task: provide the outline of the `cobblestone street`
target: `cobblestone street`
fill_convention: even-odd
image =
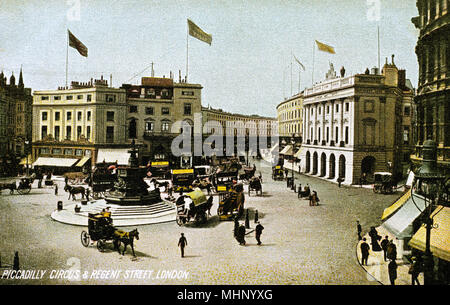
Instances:
[[[2,264],[12,264],[14,251],[19,251],[21,269],[32,270],[49,270],[42,280],[21,280],[20,284],[320,284],[356,284],[369,285],[378,284],[358,263],[356,252],[357,239],[356,220],[360,221],[365,235],[371,226],[379,226],[382,213],[400,194],[386,195],[374,194],[371,189],[355,187],[341,187],[323,180],[296,174],[295,184],[310,185],[312,190],[317,191],[320,198],[320,206],[309,207],[308,200],[299,200],[296,193],[286,187],[286,181],[273,181],[270,176],[271,168],[263,163],[256,163],[263,176],[263,196],[246,196],[245,206],[250,212],[250,226],[254,229],[253,215],[257,208],[261,223],[265,228],[261,237],[263,244],[258,247],[253,232],[246,236],[247,246],[240,246],[233,236],[233,222],[220,221],[216,215],[218,197],[214,197],[213,215],[205,226],[192,226],[180,227],[174,222],[139,226],[140,239],[134,242],[137,258],[133,260],[130,248],[124,257],[114,251],[111,244],[103,254],[93,246],[86,248],[81,245],[80,236],[83,227],[63,224],[52,220],[50,216],[59,199],[66,205],[73,202],[63,190],[63,181],[59,182],[59,195],[55,197],[53,188],[37,189],[37,181],[28,195],[11,195],[4,189],[0,198],[0,251]],[[94,270],[153,270],[154,277],[147,279],[126,279],[122,276],[115,279],[85,279],[74,281],[50,279],[47,274],[52,270],[69,268],[92,272]],[[175,270],[188,272],[188,277],[181,279],[167,279],[155,277],[164,270]],[[185,258],[181,258],[177,242],[182,231],[188,240]],[[18,284],[18,280],[1,279],[1,284]]]

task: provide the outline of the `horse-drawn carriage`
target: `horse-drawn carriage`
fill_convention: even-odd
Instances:
[[[253,176],[254,177],[250,178],[248,188],[248,195],[250,196],[252,191],[255,191],[256,195],[259,193],[262,197],[262,185],[261,180],[259,177]]]
[[[238,184],[234,186],[228,191],[224,191],[219,193],[219,206],[217,212],[220,220],[229,220],[233,219],[236,215],[239,217],[243,216],[245,198],[243,186],[242,184]]]
[[[148,169],[151,174],[151,178],[160,179],[169,179],[170,177],[170,166],[169,161],[154,161],[149,164],[149,169]]]
[[[190,222],[192,220],[196,223],[205,223],[208,217],[210,209],[213,204],[213,197],[211,196],[207,200],[205,194],[198,188],[193,191],[184,195],[179,197],[176,202],[177,212],[176,221],[179,226],[183,225]]]
[[[244,173],[238,176],[240,180],[250,181],[251,178],[255,176],[254,175],[256,171],[256,167],[244,167],[243,169]]]
[[[31,191],[31,187],[34,180],[34,178],[30,177],[21,177],[18,186],[16,182],[2,183],[0,183],[0,195],[2,190],[6,189],[10,190],[10,194],[13,194],[15,189],[19,194],[27,194]]]
[[[375,193],[379,193],[386,194],[393,193],[396,186],[396,184],[393,179],[392,174],[388,172],[375,172],[374,175],[374,183],[373,190]]]
[[[223,172],[221,171],[216,173],[214,176],[214,180],[213,184],[215,185],[216,191],[216,192],[220,193],[221,192],[225,192],[230,191],[233,187],[233,181],[237,182],[238,178],[238,171],[227,171]]]
[[[283,180],[284,178],[284,173],[283,169],[281,165],[277,165],[272,168],[272,179],[275,180]]]
[[[120,242],[124,243],[124,248],[122,254],[123,256],[125,252],[128,244],[130,244],[134,256],[135,256],[133,242],[134,238],[139,239],[139,234],[137,229],[130,232],[126,232],[115,228],[111,217],[111,213],[107,211],[104,211],[100,213],[88,213],[88,232],[83,230],[81,233],[81,242],[83,246],[87,247],[95,242],[98,250],[102,253],[105,249],[108,241],[112,241],[114,245],[114,249],[120,253]]]
[[[175,169],[177,170],[172,170],[172,179],[173,191],[176,192],[181,192],[179,191],[187,192],[192,191],[193,187],[192,185],[194,181],[194,170],[192,169]]]
[[[89,183],[92,188],[92,194],[94,199],[103,198],[108,190],[112,189],[116,180],[117,180],[117,175],[112,173],[112,170],[108,166],[99,164],[95,169],[91,175]]]

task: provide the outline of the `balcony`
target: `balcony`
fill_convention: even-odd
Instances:
[[[156,137],[175,137],[179,135],[179,133],[172,133],[169,131],[144,131],[143,136],[144,139],[152,139]]]

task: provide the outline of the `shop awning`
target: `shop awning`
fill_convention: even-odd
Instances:
[[[393,215],[386,221],[381,225],[386,229],[398,238],[401,239],[412,236],[413,231],[412,224],[415,219],[424,211],[425,207],[425,201],[424,197],[414,194],[413,197],[410,196],[397,212]]]
[[[293,149],[292,145],[287,145],[287,146],[283,148],[283,149],[280,153],[280,154],[285,155],[292,155],[293,153]]]
[[[28,156],[28,157],[23,158],[20,162],[19,165],[28,165],[26,164],[31,165],[32,163],[32,157],[30,153]],[[28,162],[27,164],[27,160],[28,158]]]
[[[44,166],[65,167],[70,167],[74,165],[75,163],[79,161],[79,159],[69,158],[61,158],[43,157],[39,157],[33,164],[33,166]]]
[[[300,155],[302,151],[302,147],[300,147],[298,151],[294,154],[294,158],[300,159]]]
[[[105,162],[106,163],[114,163],[117,161],[118,166],[119,165],[127,165],[130,155],[128,152],[130,148],[113,149],[107,148],[109,149],[104,149],[100,148],[98,151],[97,158],[96,160],[97,164]]]
[[[389,207],[384,210],[381,220],[383,221],[385,220],[394,213],[400,208],[401,208],[406,201],[411,197],[411,189],[402,196],[393,204]]]
[[[446,261],[450,261],[450,208],[441,206],[437,206],[432,214],[433,220],[433,228],[431,229],[430,240],[430,248],[433,256],[437,257]],[[410,246],[423,252],[425,251],[426,239],[426,228],[422,226],[414,235],[411,239],[409,243]]]
[[[84,157],[78,162],[76,166],[79,167],[83,167],[86,163],[89,159],[90,161],[90,157],[84,156],[86,157]]]

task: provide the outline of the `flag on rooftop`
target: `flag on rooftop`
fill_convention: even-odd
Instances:
[[[88,50],[86,46],[79,40],[68,30],[69,42],[69,46],[75,48],[82,56],[87,57],[88,57]]]
[[[332,54],[336,54],[335,53],[334,47],[328,45],[320,42],[316,40],[315,41],[319,50],[322,51],[327,52]]]
[[[295,55],[293,55],[293,56],[296,61],[301,67],[303,70],[304,72],[305,70],[305,68],[303,64],[297,59]]]
[[[189,30],[189,35],[194,37],[198,39],[211,45],[212,41],[212,35],[205,32],[193,22],[189,19],[187,19],[188,26]]]

